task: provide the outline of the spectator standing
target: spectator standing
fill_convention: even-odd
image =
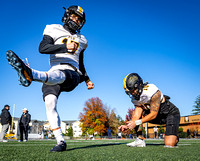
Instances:
[[[9,105],[5,105],[3,109],[2,108],[1,119],[2,130],[0,134],[0,142],[6,142],[8,141],[3,138],[5,138],[5,134],[6,134],[9,128],[9,125],[11,125],[11,116],[9,111],[10,107]]]
[[[193,130],[193,136],[195,139],[195,130]]]
[[[154,138],[157,138],[158,127],[156,125],[154,128]]]
[[[109,127],[107,131],[108,136],[108,140],[109,139],[113,138],[111,136],[111,131],[112,131],[110,127]]]
[[[187,130],[187,138],[189,138],[190,134],[190,132],[188,128]]]
[[[23,114],[22,114],[19,122],[20,134],[20,138],[19,142],[22,142],[23,140],[23,134],[25,134],[25,138],[24,142],[27,142],[28,138],[28,134],[29,124],[31,120],[31,116],[28,112],[27,108],[24,108],[23,110]]]
[[[50,129],[48,132],[48,139],[51,139],[52,138],[52,134]]]

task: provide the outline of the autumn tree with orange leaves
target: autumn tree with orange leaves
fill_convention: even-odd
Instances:
[[[131,121],[132,117],[133,114],[135,109],[131,108],[128,109],[128,115],[127,113],[125,122],[130,121]]]
[[[96,133],[101,136],[107,132],[108,125],[107,127],[108,122],[105,109],[103,104],[101,100],[97,97],[96,98],[92,98],[87,101],[86,101],[84,109],[83,107],[83,112],[81,112],[79,118],[80,116],[80,122],[82,122],[81,127],[83,134],[87,134],[91,135],[95,133]]]

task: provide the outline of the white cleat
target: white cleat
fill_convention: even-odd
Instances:
[[[128,147],[146,147],[146,144],[144,140],[137,138],[135,138],[137,139],[133,142],[126,144]]]

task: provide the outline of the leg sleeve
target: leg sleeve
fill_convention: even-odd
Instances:
[[[46,96],[44,100],[45,100],[45,104],[46,108],[47,119],[48,119],[52,129],[56,129],[56,128],[60,127],[60,118],[56,108],[57,102],[57,97],[55,95],[51,94],[50,94]]]

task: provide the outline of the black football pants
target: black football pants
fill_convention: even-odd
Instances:
[[[20,126],[20,140],[23,141],[23,134],[25,134],[25,140],[28,140],[28,126]]]

